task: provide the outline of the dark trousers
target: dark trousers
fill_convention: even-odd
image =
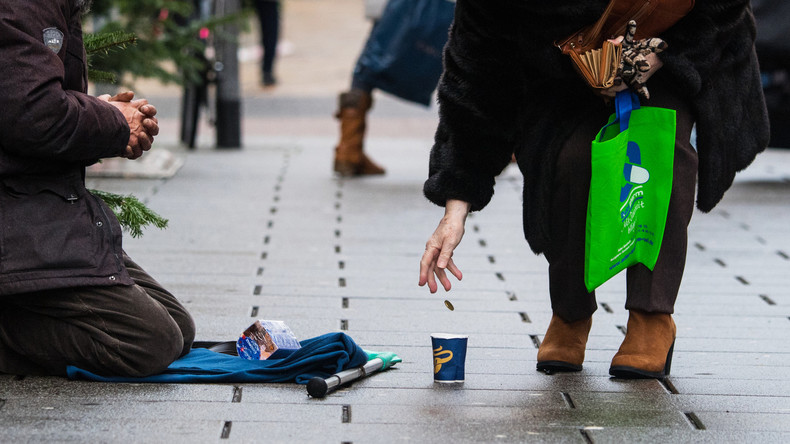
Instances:
[[[545,253],[549,266],[550,294],[553,312],[568,322],[588,318],[597,308],[594,292],[588,292],[584,284],[585,228],[591,169],[590,143],[608,119],[607,115],[587,115],[564,145],[558,157],[554,182],[551,211],[551,242]],[[687,228],[693,212],[698,160],[696,152],[689,142],[694,120],[687,103],[677,97],[670,89],[648,83],[652,98],[641,105],[676,109],[677,122],[673,182],[664,236],[657,262],[652,272],[640,263],[628,268],[625,309],[672,314],[685,265],[687,246]]]
[[[255,5],[256,13],[259,20],[261,32],[261,43],[263,48],[262,69],[262,73],[272,73],[276,54],[276,49],[279,36],[279,24],[280,20],[279,13],[279,1],[261,0],[256,0]]]
[[[195,335],[195,327],[192,318],[178,301],[125,254],[124,261],[129,273],[137,285],[71,288],[0,297],[0,373],[43,375],[65,375],[67,365],[73,365],[102,375],[125,376],[145,376],[161,372],[173,361],[189,351]]]

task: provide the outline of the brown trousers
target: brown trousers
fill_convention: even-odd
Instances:
[[[145,376],[161,372],[173,361],[189,351],[195,335],[195,327],[192,318],[178,301],[125,254],[124,263],[136,285],[120,286],[71,288],[0,297],[0,373],[39,375],[65,375],[68,364],[103,375],[112,376]]]
[[[551,242],[545,254],[549,264],[550,295],[553,312],[568,322],[589,318],[597,308],[594,292],[588,292],[584,284],[585,227],[591,168],[590,143],[608,119],[607,115],[588,115],[562,147],[556,166],[551,209]],[[658,259],[653,271],[640,264],[628,268],[625,309],[672,314],[685,265],[687,246],[687,228],[693,212],[698,160],[696,152],[689,142],[694,120],[688,104],[673,94],[669,88],[649,84],[651,95],[650,101],[642,101],[642,106],[652,106],[675,109],[677,118],[673,182],[664,236]]]

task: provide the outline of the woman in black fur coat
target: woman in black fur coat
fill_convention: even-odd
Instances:
[[[429,177],[424,186],[424,195],[437,205],[445,206],[445,216],[428,242],[421,262],[420,283],[435,293],[438,280],[447,291],[451,286],[446,270],[460,280],[462,274],[450,257],[464,234],[464,223],[468,212],[482,209],[493,196],[495,177],[507,166],[514,153],[524,177],[523,218],[525,236],[534,253],[543,253],[549,262],[550,293],[553,316],[538,353],[539,371],[581,371],[592,315],[596,308],[595,295],[584,288],[585,219],[590,177],[590,142],[613,111],[613,105],[589,89],[554,43],[599,18],[608,0],[579,0],[563,2],[500,0],[458,0],[450,38],[444,53],[445,69],[439,87],[440,120],[431,154]],[[613,360],[610,373],[617,377],[662,378],[668,375],[676,329],[671,317],[685,264],[688,225],[695,204],[703,213],[711,210],[729,188],[736,172],[746,167],[768,143],[768,123],[754,49],[755,27],[748,0],[697,0],[693,10],[659,37],[669,45],[662,53],[649,55],[650,69],[645,76],[651,97],[641,105],[676,109],[677,122],[673,186],[663,243],[653,272],[640,264],[628,268],[626,307],[630,312],[625,340]],[[695,123],[696,149],[688,141]],[[614,88],[603,94],[614,95]]]

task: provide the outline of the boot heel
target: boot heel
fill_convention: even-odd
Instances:
[[[670,373],[672,360],[675,342],[673,339],[673,342],[668,352],[664,369],[664,375],[669,377]]]
[[[351,162],[345,161],[334,161],[334,171],[343,177],[348,177],[355,176],[357,171],[357,166]]]

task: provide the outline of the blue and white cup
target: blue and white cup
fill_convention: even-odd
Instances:
[[[468,335],[462,335],[442,333],[435,333],[431,335],[433,354],[433,359],[434,381],[441,383],[457,383],[464,382],[465,376],[465,363]]]

